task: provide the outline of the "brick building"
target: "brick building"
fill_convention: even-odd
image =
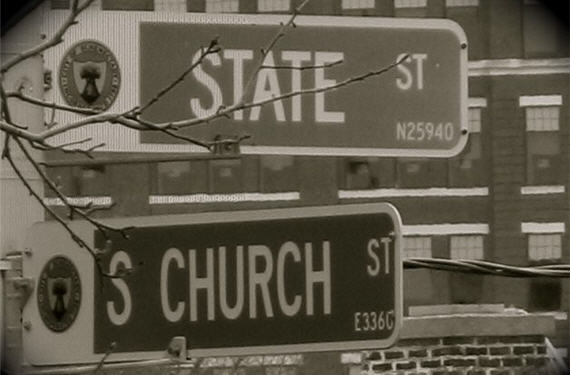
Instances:
[[[311,0],[302,13],[314,15],[378,17],[448,18],[462,25],[469,42],[469,141],[462,154],[449,159],[317,157],[313,156],[266,156],[244,155],[238,158],[188,160],[186,149],[181,146],[142,146],[137,137],[128,132],[100,129],[92,130],[106,142],[96,163],[70,155],[46,155],[50,174],[68,196],[93,201],[97,204],[117,203],[110,211],[98,213],[103,216],[130,216],[312,205],[344,204],[377,201],[391,202],[399,209],[404,224],[405,256],[480,259],[514,265],[570,263],[570,109],[570,60],[568,28],[536,0]],[[82,17],[80,26],[71,29],[64,43],[44,55],[45,65],[53,77],[53,85],[46,84],[45,98],[62,101],[57,82],[61,56],[78,39],[97,39],[111,48],[124,66],[122,93],[138,93],[137,83],[129,79],[127,61],[138,61],[130,28],[121,28],[122,38],[116,38],[117,30],[102,21],[116,14],[127,19],[125,12],[141,17],[161,17],[172,13],[289,13],[299,0],[102,0],[96,2]],[[414,270],[405,272],[404,306],[449,303],[503,303],[533,311],[567,311],[570,307],[570,281],[554,279],[516,279],[454,274],[442,271]],[[48,35],[63,18],[70,1],[53,0],[44,3],[33,12],[41,19],[39,30]],[[118,96],[115,110],[126,109],[133,102]],[[46,189],[46,201],[56,208],[60,203]]]

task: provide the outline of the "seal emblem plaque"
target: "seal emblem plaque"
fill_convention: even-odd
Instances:
[[[79,274],[76,267],[67,257],[61,256],[55,256],[48,261],[41,272],[38,284],[37,301],[40,315],[45,325],[51,330],[55,332],[62,332],[68,329],[74,322],[78,314],[81,302],[81,284]]]
[[[74,44],[65,54],[60,65],[59,74],[59,82],[61,93],[67,104],[76,107],[106,110],[113,104],[118,94],[121,82],[119,65],[113,53],[104,45],[96,41],[88,40]]]

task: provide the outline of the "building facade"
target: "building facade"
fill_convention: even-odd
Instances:
[[[469,141],[464,150],[454,158],[335,157],[264,155],[232,155],[188,157],[189,148],[162,146],[141,146],[136,134],[99,128],[80,135],[96,135],[107,144],[96,152],[97,160],[93,161],[74,155],[48,153],[45,157],[50,175],[66,195],[78,201],[92,201],[99,205],[115,204],[110,210],[98,212],[98,216],[131,216],[374,202],[390,202],[399,210],[404,224],[404,257],[432,257],[456,259],[479,259],[518,266],[570,262],[570,107],[570,61],[568,28],[536,0],[310,0],[302,14],[328,16],[446,18],[459,23],[468,37]],[[63,44],[44,54],[47,78],[45,96],[48,100],[63,101],[59,88],[61,55],[77,40],[96,39],[111,48],[123,66],[134,58],[136,38],[127,27],[116,29],[101,20],[114,17],[169,17],[173,14],[196,13],[289,13],[302,2],[294,0],[102,0],[94,2]],[[570,307],[570,282],[564,279],[522,279],[458,274],[441,271],[407,270],[404,277],[405,306],[425,304],[460,303],[502,303],[534,311],[567,311]],[[35,10],[45,15],[41,30],[49,35],[64,17],[69,6],[69,0],[51,0]],[[136,72],[132,77],[123,67],[121,93],[114,105],[117,111],[128,107],[129,101],[120,95],[137,98]],[[58,211],[62,203],[46,188],[46,202]]]

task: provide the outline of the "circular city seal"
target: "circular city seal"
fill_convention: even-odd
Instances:
[[[113,104],[118,94],[121,81],[120,70],[117,60],[111,51],[104,45],[96,41],[86,40],[73,45],[65,54],[60,65],[59,74],[59,84],[62,95],[67,104],[76,107],[106,110]]]
[[[41,272],[38,284],[37,297],[37,302],[40,315],[45,325],[51,330],[57,332],[62,332],[68,329],[72,325],[78,314],[81,301],[81,284],[79,274],[74,264],[66,256],[55,256],[48,261]]]

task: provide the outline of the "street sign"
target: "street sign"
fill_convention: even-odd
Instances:
[[[181,133],[201,139],[213,139],[217,135],[252,135],[240,150],[246,154],[334,155],[355,156],[420,156],[449,157],[461,152],[467,140],[467,40],[460,26],[449,20],[358,17],[321,17],[299,16],[295,22],[297,27],[289,31],[264,58],[263,66],[279,66],[279,69],[261,69],[244,100],[252,102],[294,91],[330,86],[401,61],[399,65],[380,75],[327,92],[312,93],[236,112],[217,121],[188,129]],[[168,122],[209,115],[238,101],[254,68],[262,57],[260,51],[279,30],[279,23],[287,20],[282,16],[227,16],[210,19],[207,23],[199,19],[187,22],[140,22],[140,100],[145,103],[187,68],[214,36],[218,36],[224,51],[209,56],[174,90],[148,109],[144,118],[157,122]],[[176,143],[173,138],[157,132],[140,134],[142,143]],[[301,66],[321,66],[315,69],[297,70]]]
[[[24,333],[24,350],[29,361],[35,365],[97,361],[116,342],[111,360],[157,358],[174,336],[185,336],[190,357],[207,356],[291,353],[390,347],[396,342],[402,321],[401,221],[395,208],[387,203],[367,204],[211,213],[109,220],[114,225],[136,225],[128,240],[114,235],[109,251],[102,256],[102,268],[109,273],[131,267],[132,273],[124,278],[114,279],[102,277],[89,256],[68,239],[68,234],[55,223],[42,224],[32,229],[30,243],[34,256],[26,259],[25,274],[38,280],[41,274],[42,297],[32,296],[24,311],[24,318],[33,327]],[[57,309],[57,295],[51,296],[55,283],[65,284],[66,273],[79,276],[73,295],[80,294],[74,301],[74,317],[67,317],[64,303]],[[107,240],[82,223],[75,226],[96,248],[104,248]],[[67,323],[55,331],[44,321],[52,316]],[[64,263],[63,271],[46,273],[46,264]]]

